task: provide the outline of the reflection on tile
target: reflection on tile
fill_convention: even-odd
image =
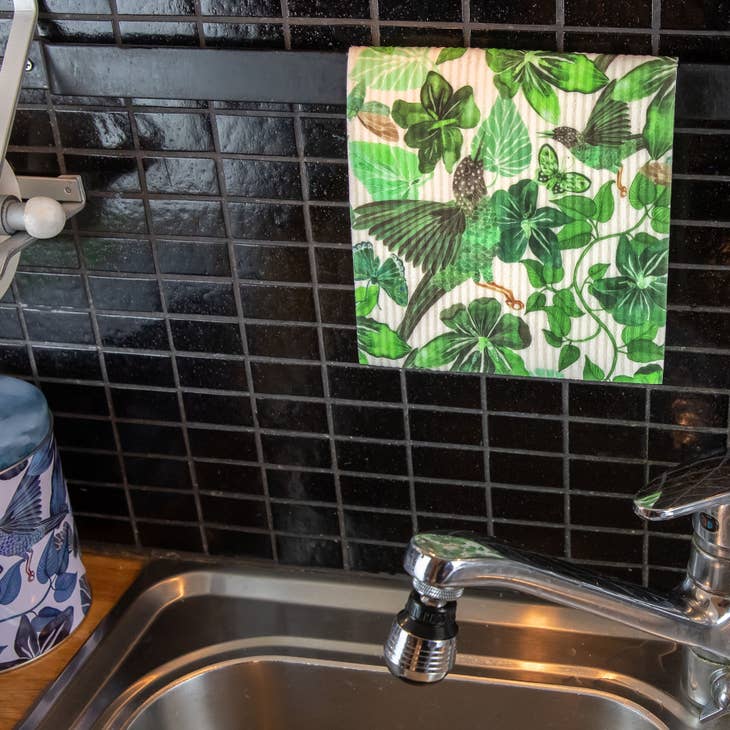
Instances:
[[[655,423],[664,423],[688,427],[726,427],[728,420],[728,399],[726,395],[722,394],[698,393],[690,391],[662,390],[654,390],[651,394],[651,420]]]
[[[226,245],[222,243],[205,243],[198,241],[193,242],[160,240],[156,244],[158,264],[161,273],[168,274],[195,274],[207,276],[226,276],[230,274],[228,251]]]
[[[30,305],[78,307],[87,307],[87,301],[81,277],[76,275],[37,273],[18,273],[15,278],[20,302]]]
[[[144,233],[147,229],[145,218],[143,201],[136,199],[112,198],[87,198],[86,207],[73,218],[81,231],[95,231],[107,233]]]
[[[148,191],[154,193],[175,193],[184,194],[188,193],[213,194],[218,194],[218,183],[215,163],[212,159],[200,158],[151,157],[144,160],[145,177]]]
[[[179,490],[184,489],[191,489],[192,485],[190,479],[189,467],[185,461],[178,459],[172,459],[156,457],[129,456],[125,454],[124,461],[128,482],[132,485],[159,487]]]
[[[57,111],[56,117],[63,147],[110,149],[132,149],[133,145],[129,117],[126,112],[103,111]]]
[[[281,536],[276,537],[278,558],[282,564],[308,566],[320,568],[342,568],[342,551],[338,541],[321,539],[292,537],[292,536]]]
[[[158,312],[162,310],[159,290],[156,280],[91,276],[89,280],[89,285],[96,309]]]
[[[236,153],[292,156],[296,156],[296,147],[293,124],[291,118],[277,117],[267,118],[267,117],[218,114],[216,118],[219,134],[222,153]]]
[[[228,195],[234,196],[291,199],[301,199],[301,185],[299,177],[299,165],[295,162],[286,162],[259,160],[233,159],[223,159],[225,184]]]
[[[407,514],[379,514],[376,520],[372,519],[372,514],[366,511],[347,510],[344,515],[345,527],[345,533],[349,538],[368,540],[381,540],[395,542],[404,542],[410,539],[414,533],[411,516]]]
[[[205,151],[213,149],[212,134],[207,116],[203,114],[169,113],[136,113],[135,120],[137,125],[140,144],[142,149],[155,150],[170,150]]]
[[[197,45],[198,41],[197,30],[195,23],[168,22],[131,21],[121,21],[119,25],[123,43],[132,45],[171,46]]]
[[[231,232],[233,237],[241,239],[256,239],[266,241],[306,241],[304,226],[303,210],[301,205],[265,203],[250,203],[238,202],[228,204],[231,220]]]
[[[133,157],[110,156],[96,156],[66,155],[65,157],[68,168],[81,176],[86,191],[121,192],[138,192],[140,187],[136,161]]]
[[[10,145],[37,146],[52,146],[54,142],[48,114],[45,110],[26,110],[18,109],[16,113],[10,141]]]
[[[237,266],[239,277],[243,279],[270,281],[297,282],[309,282],[311,278],[308,252],[306,248],[299,247],[271,246],[263,244],[249,245],[237,244],[235,248]]]
[[[112,23],[106,21],[46,19],[40,19],[39,24],[39,34],[45,40],[71,43],[88,44],[114,44],[114,36]]]
[[[261,436],[265,461],[275,464],[329,468],[331,464],[331,457],[329,445],[326,439],[322,438],[293,437],[265,434]]]
[[[267,17],[273,17],[281,14],[281,6],[279,0],[201,0],[200,6],[202,15],[234,16],[238,15],[248,17],[258,16]]]
[[[94,336],[89,314],[85,312],[66,312],[42,310],[43,311],[26,310],[24,316],[30,340],[38,342],[61,342],[90,345],[94,343]]]
[[[154,273],[154,264],[151,246],[149,241],[130,239],[94,237],[92,238],[82,238],[80,244],[86,266],[89,270],[140,273]]]
[[[168,311],[175,313],[204,314],[214,315],[235,316],[236,312],[232,287],[229,283],[179,281],[164,280],[163,289]]]
[[[726,450],[727,437],[725,433],[704,433],[688,429],[674,430],[652,428],[649,432],[649,449],[648,458],[655,461],[682,462],[708,454]]]
[[[294,470],[268,469],[266,473],[270,495],[274,498],[328,502],[335,502],[335,495],[334,479],[331,473],[309,472]]]
[[[248,24],[244,23],[204,23],[203,30],[207,47],[234,48],[250,48],[273,49],[284,48],[284,39],[283,26],[279,24],[265,23]],[[280,14],[280,9],[275,14]]]
[[[166,200],[151,200],[149,204],[151,212],[153,229],[156,234],[168,235],[187,235],[191,233],[202,236],[223,236],[225,232],[221,206],[218,201]]]

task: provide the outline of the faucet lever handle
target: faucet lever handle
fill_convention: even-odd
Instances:
[[[700,459],[670,470],[653,479],[634,496],[634,509],[638,516],[651,520],[665,520],[693,513],[707,511],[713,508],[730,503],[730,452]]]

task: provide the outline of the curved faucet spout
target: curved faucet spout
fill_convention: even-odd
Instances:
[[[696,586],[685,583],[678,591],[667,597],[645,588],[596,574],[564,561],[512,547],[497,540],[467,533],[423,533],[413,537],[406,553],[404,568],[414,579],[414,586],[422,592],[429,586],[439,589],[451,589],[471,587],[498,587],[512,589],[568,606],[592,612],[663,638],[697,649],[726,661],[730,660],[730,614],[721,602],[714,603],[708,593],[695,591]]]

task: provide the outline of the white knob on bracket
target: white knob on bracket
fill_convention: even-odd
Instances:
[[[27,202],[10,201],[4,212],[4,226],[6,230],[17,231],[25,231],[35,239],[48,239],[57,236],[64,228],[66,221],[66,215],[61,203],[49,197],[41,196],[31,197]]]

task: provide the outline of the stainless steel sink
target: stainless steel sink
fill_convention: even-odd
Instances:
[[[459,600],[459,651],[456,669],[439,685],[413,686],[393,678],[382,665],[382,645],[394,613],[401,608],[408,588],[406,581],[264,568],[158,561],[150,565],[20,727],[47,730],[74,728],[149,730],[310,729],[391,730],[445,725],[449,730],[546,728],[606,730],[698,727],[696,711],[678,702],[681,650],[674,645],[581,612],[503,594],[476,594]],[[730,727],[723,719],[703,728]]]

